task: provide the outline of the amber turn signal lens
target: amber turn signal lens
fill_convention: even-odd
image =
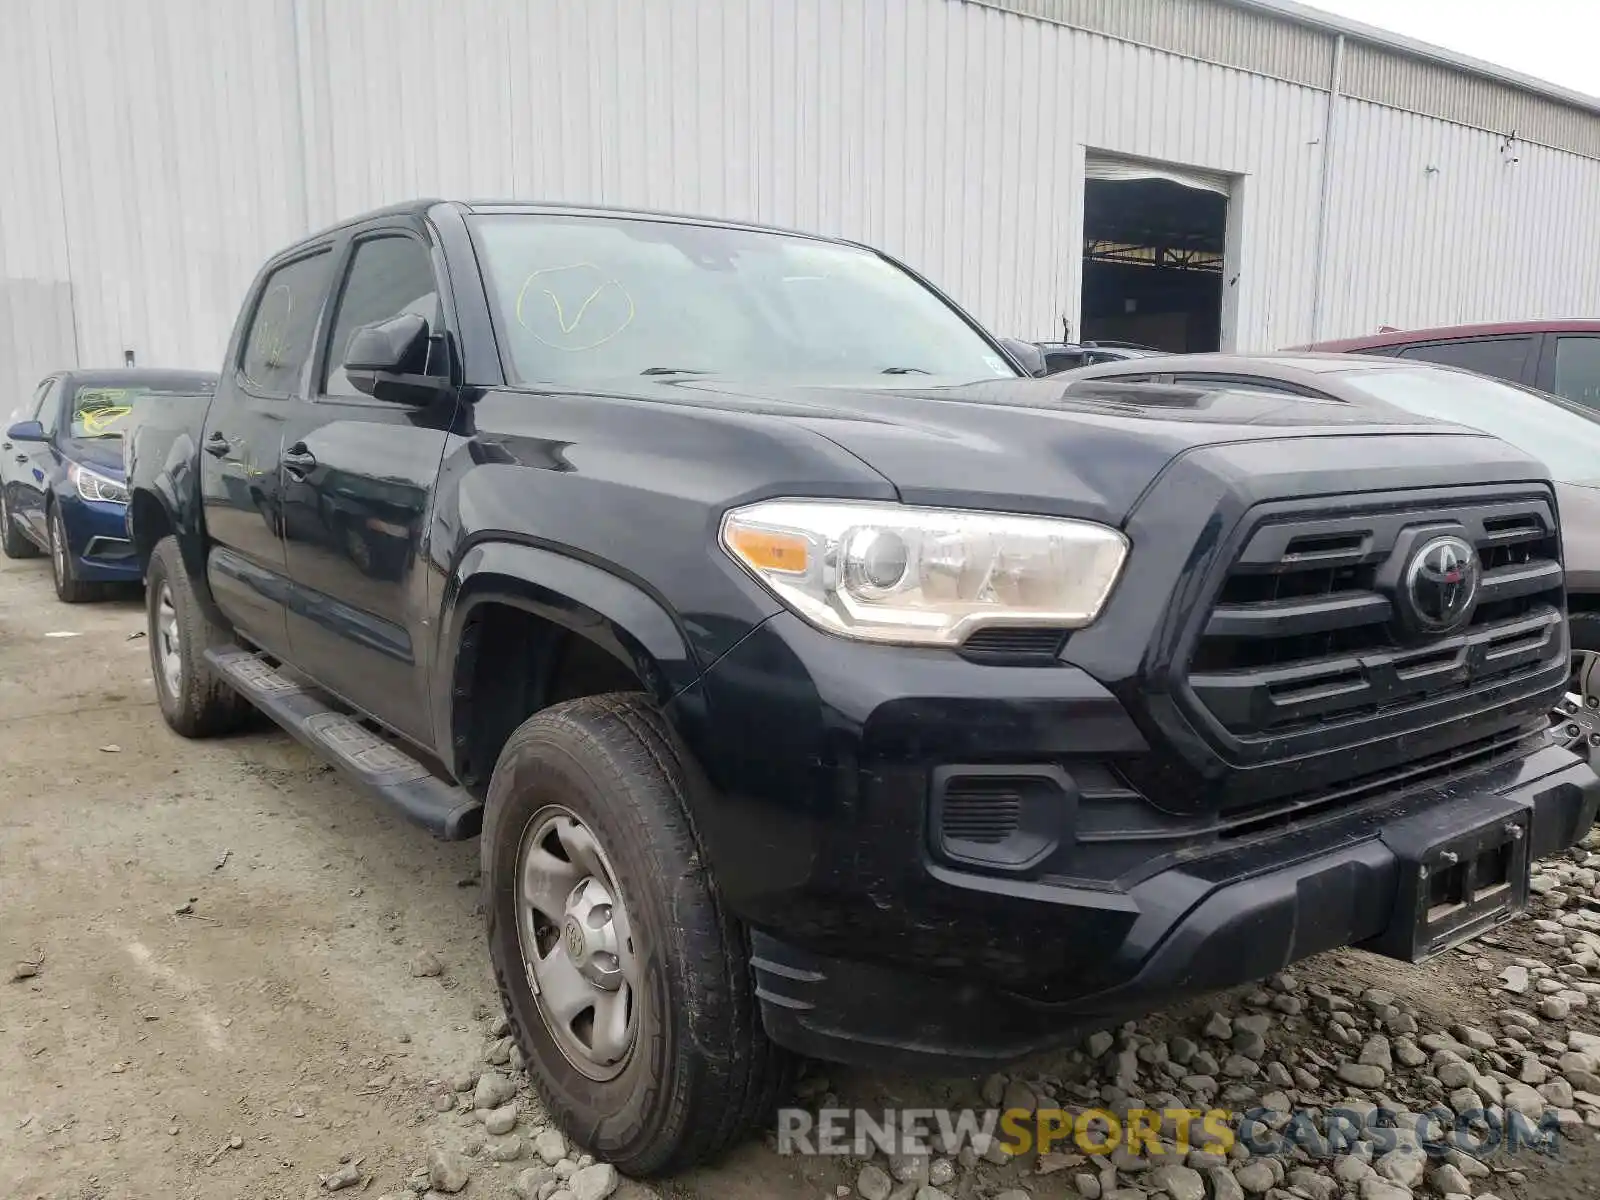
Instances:
[[[808,561],[808,541],[799,535],[755,528],[735,526],[728,531],[728,540],[731,548],[753,568],[795,574],[806,572]]]

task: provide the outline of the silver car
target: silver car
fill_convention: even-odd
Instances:
[[[1393,408],[1481,430],[1543,461],[1555,482],[1561,522],[1573,648],[1573,678],[1564,707],[1556,713],[1552,731],[1566,744],[1588,743],[1592,758],[1600,759],[1600,412],[1531,389],[1443,365],[1354,354],[1276,352],[1258,355],[1198,354],[1150,356],[1086,366],[1052,376],[1071,387],[1090,380],[1167,383],[1209,390],[1249,388],[1323,400]]]

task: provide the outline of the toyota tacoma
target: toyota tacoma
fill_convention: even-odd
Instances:
[[[989,334],[924,279],[880,252],[840,240],[699,218],[589,208],[425,201],[371,213],[305,239],[264,264],[240,312],[213,400],[193,423],[145,423],[130,446],[129,525],[147,580],[150,655],[162,714],[180,735],[221,735],[259,708],[379,798],[444,838],[480,837],[489,954],[534,1086],[575,1139],[634,1175],[670,1172],[719,1152],[771,1108],[794,1056],[971,1072],[1193,994],[1258,978],[1313,953],[1352,944],[1403,960],[1426,959],[1524,908],[1532,858],[1571,846],[1594,820],[1600,779],[1546,730],[1567,679],[1568,640],[1558,511],[1546,468],[1501,440],[1421,416],[1219,386],[1074,384],[1030,376],[1024,351]]]

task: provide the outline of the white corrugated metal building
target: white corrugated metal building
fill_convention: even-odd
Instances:
[[[228,0],[0,0],[0,382],[17,401],[42,372],[69,364],[216,366],[245,286],[264,255],[307,231],[376,205],[419,195],[544,198],[704,212],[842,234],[881,245],[929,275],[999,333],[1040,338],[1122,327],[1086,319],[1085,282],[1099,259],[1174,254],[1210,269],[1221,308],[1211,336],[1231,348],[1269,347],[1396,326],[1600,312],[1600,103],[1278,0]],[[1142,245],[1125,228],[1096,229],[1096,186],[1138,171],[1124,160],[1158,164],[1218,219],[1214,251]]]

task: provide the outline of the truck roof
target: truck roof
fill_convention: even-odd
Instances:
[[[448,205],[470,214],[489,213],[518,213],[560,215],[589,215],[710,225],[726,228],[773,233],[847,245],[862,245],[847,239],[768,224],[697,214],[588,203],[494,199],[477,199],[417,198],[352,215],[297,240],[294,245],[324,237],[351,225],[386,216],[426,216],[437,206]]]

